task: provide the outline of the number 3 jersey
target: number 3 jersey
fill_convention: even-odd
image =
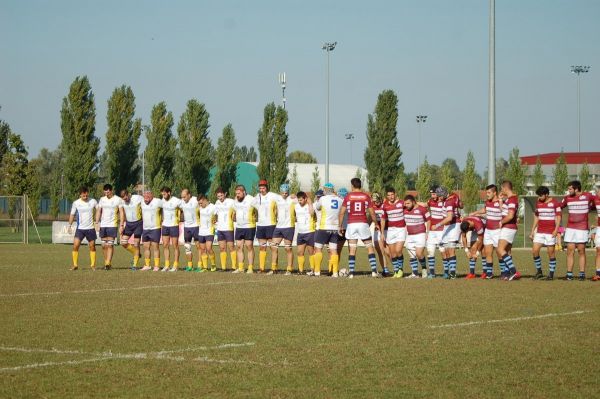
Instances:
[[[320,198],[315,204],[315,209],[321,212],[321,214],[318,228],[321,230],[333,230],[337,231],[339,228],[339,214],[342,204],[342,199],[335,195],[328,194]]]

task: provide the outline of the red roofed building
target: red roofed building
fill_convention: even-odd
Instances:
[[[583,164],[587,162],[592,179],[595,183],[596,192],[600,186],[600,152],[571,152],[569,153],[564,153],[563,152],[570,180],[576,180]],[[546,178],[546,185],[552,187],[553,177],[553,172],[558,158],[560,157],[561,153],[548,153],[535,155],[525,156],[520,158],[523,165],[526,169],[526,175],[528,179],[527,187],[530,192],[534,192],[536,189],[531,181],[531,178],[534,172],[538,157],[539,157],[542,165],[542,170]]]

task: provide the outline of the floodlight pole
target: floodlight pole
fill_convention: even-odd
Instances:
[[[287,83],[286,78],[286,74],[284,71],[283,73],[279,73],[278,79],[282,89],[282,97],[283,109],[287,108],[286,107],[286,99],[285,95],[286,83]]]
[[[418,115],[416,116],[416,120],[418,127],[418,158],[417,175],[417,179],[418,179],[420,175],[421,159],[421,124],[425,123],[427,119],[427,115]]]
[[[325,160],[325,182],[328,183],[329,181],[329,123],[329,114],[330,104],[329,106],[330,98],[330,58],[329,53],[335,49],[337,42],[329,43],[327,42],[323,44],[322,49],[326,51],[327,55],[327,92],[326,115],[326,141],[325,145],[326,149]]]
[[[495,101],[495,0],[490,0],[489,11],[489,92],[488,115],[488,184],[495,184],[496,176],[495,170],[496,166],[496,124]]]
[[[589,72],[590,66],[583,66],[577,65],[579,66],[571,66],[571,72],[577,75],[577,111],[578,117],[577,115],[578,137],[578,152],[581,152],[581,125],[580,96],[580,74]]]
[[[350,133],[346,134],[345,133],[345,138],[349,141],[350,145],[350,164],[352,164],[352,141],[354,140],[355,136],[354,134]]]

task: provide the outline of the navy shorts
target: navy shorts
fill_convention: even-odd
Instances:
[[[115,238],[118,236],[118,232],[116,227],[101,227],[99,231],[99,234],[102,239],[109,237]]]
[[[244,240],[249,241],[253,241],[255,237],[256,233],[256,228],[236,228],[235,233],[235,240],[237,241]]]
[[[184,227],[184,242],[187,243],[191,243],[192,239],[193,239],[197,242],[198,242],[200,237],[198,233],[200,228],[196,227]]]
[[[141,219],[140,221],[130,222],[126,222],[125,226],[122,233],[122,236],[130,237],[132,236],[137,239],[141,238],[142,232],[142,228],[143,228]]]
[[[306,233],[298,234],[297,239],[297,245],[305,245],[309,246],[314,247],[315,239],[315,233],[313,232],[309,232],[311,233]]]
[[[294,234],[295,232],[295,228],[275,228],[273,235],[273,238],[282,238],[285,240],[289,241],[293,241]]]
[[[154,229],[150,230],[143,230],[142,235],[142,241],[145,242],[150,242],[159,243],[160,241],[161,232],[160,229]]]
[[[84,237],[89,242],[93,242],[97,239],[97,235],[95,229],[87,229],[83,230],[79,229],[76,229],[74,237],[75,236],[79,241],[83,241]]]
[[[338,244],[340,236],[338,235],[338,231],[336,230],[318,230],[315,235],[315,242],[324,245],[330,243]]]
[[[274,225],[270,226],[257,226],[256,231],[256,238],[259,239],[265,239],[269,240],[273,238],[273,234],[275,229]]]
[[[202,243],[200,244],[209,243],[213,243],[214,241],[214,235],[202,235],[204,236],[199,236],[197,242]]]
[[[232,231],[217,231],[217,240],[219,241],[234,242],[234,232]]]
[[[337,243],[341,244],[341,246],[343,246],[346,240],[346,239],[345,235],[340,235],[338,232],[338,239]]]
[[[161,232],[163,236],[168,236],[174,238],[178,238],[179,236],[179,227],[177,226],[162,226]]]

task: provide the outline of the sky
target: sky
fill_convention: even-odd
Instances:
[[[105,141],[107,101],[115,88],[123,84],[131,86],[136,96],[136,114],[147,125],[153,105],[164,100],[178,122],[188,100],[194,98],[205,104],[210,115],[210,135],[215,144],[227,122],[233,124],[239,145],[256,146],[256,134],[262,123],[263,109],[268,102],[282,103],[277,73],[286,72],[289,150],[306,150],[325,162],[327,55],[321,48],[324,42],[339,42],[330,56],[330,162],[363,165],[367,115],[373,112],[380,91],[393,89],[398,97],[398,136],[406,171],[415,171],[419,151],[416,115],[429,116],[422,128],[421,156],[438,165],[450,156],[462,167],[468,150],[473,150],[480,172],[487,166],[488,99],[488,27],[489,5],[488,0],[302,1],[238,0],[191,1],[75,0],[1,0],[0,11],[0,115],[24,140],[32,157],[44,147],[54,149],[61,141],[59,108],[76,76],[88,75],[97,103],[96,135]],[[600,101],[600,0],[496,0],[496,56],[497,156],[507,158],[511,148],[518,147],[522,155],[577,150],[577,77],[570,73],[570,65],[592,65],[589,73],[581,76],[581,150],[600,151],[600,128],[596,116]],[[351,141],[344,139],[349,132],[356,137]]]

